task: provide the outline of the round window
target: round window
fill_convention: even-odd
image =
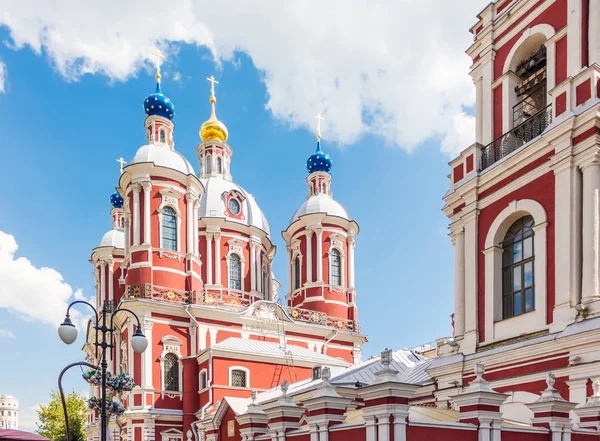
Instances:
[[[229,201],[228,206],[228,208],[231,214],[236,215],[238,215],[240,212],[240,206],[239,202],[235,199],[231,198]]]

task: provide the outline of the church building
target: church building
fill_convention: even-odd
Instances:
[[[381,357],[361,361],[361,346],[367,339],[358,325],[354,271],[354,248],[359,227],[332,195],[331,159],[322,150],[319,129],[316,150],[307,160],[307,196],[282,234],[287,246],[287,293],[279,299],[279,284],[271,269],[276,252],[268,222],[252,196],[232,180],[232,147],[227,144],[228,129],[216,116],[215,82],[211,76],[210,118],[201,125],[197,168],[174,149],[174,104],[163,94],[158,67],[156,91],[144,100],[146,142],[122,170],[117,191],[111,198],[113,227],[92,252],[98,302],[123,303],[139,315],[150,345],[144,354],[134,354],[129,340],[135,329],[129,316],[120,316],[110,361],[111,371],[130,373],[138,386],[126,397],[127,413],[111,423],[112,436],[130,441],[358,441],[475,440],[598,441],[600,429],[600,0],[495,0],[478,13],[468,53],[476,95],[476,141],[450,162],[449,190],[443,197],[455,259],[453,335],[437,340],[437,357],[427,358],[413,350],[383,351]],[[98,420],[90,413],[89,437],[96,440]],[[89,361],[94,362],[91,344],[86,346]]]

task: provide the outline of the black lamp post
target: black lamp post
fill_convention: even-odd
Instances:
[[[119,308],[113,311],[112,302],[104,302],[102,312],[101,325],[99,322],[98,312],[90,303],[80,300],[71,303],[68,307],[64,322],[59,326],[58,331],[59,336],[65,344],[71,344],[76,340],[78,332],[76,328],[71,321],[69,313],[71,307],[76,304],[81,303],[88,305],[94,312],[96,320],[94,327],[96,334],[95,342],[96,360],[98,359],[98,350],[102,349],[100,366],[101,376],[101,441],[106,441],[107,420],[106,399],[106,391],[107,365],[106,356],[107,348],[113,348],[113,331],[114,333],[113,320],[114,316],[117,312],[124,311],[128,312],[136,318],[137,322],[137,328],[134,334],[131,338],[132,349],[137,353],[143,353],[146,349],[148,345],[148,341],[141,331],[141,326],[140,321],[136,314],[130,310],[125,308]],[[75,366],[85,366],[98,369],[98,366],[94,366],[86,362],[76,362],[65,367],[59,376],[59,386],[66,424],[66,435],[67,441],[70,441],[70,431],[65,398],[63,392],[61,383],[62,377],[67,370]],[[110,326],[107,326],[107,316],[110,315]],[[99,334],[101,334],[101,338],[99,342]]]

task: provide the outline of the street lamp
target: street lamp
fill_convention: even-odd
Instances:
[[[76,304],[81,303],[88,305],[94,312],[96,320],[93,327],[96,332],[95,341],[96,361],[98,358],[98,350],[102,349],[100,366],[102,382],[101,383],[101,441],[106,441],[107,418],[106,401],[106,384],[107,372],[106,349],[115,347],[112,343],[114,330],[113,323],[114,316],[117,312],[124,311],[129,313],[134,316],[137,321],[137,328],[134,334],[131,338],[132,349],[137,353],[143,353],[146,349],[148,345],[148,341],[141,331],[141,324],[137,315],[129,309],[123,308],[119,308],[113,311],[113,307],[112,302],[104,302],[102,310],[101,325],[99,321],[98,311],[89,303],[85,301],[79,300],[73,302],[68,306],[64,322],[58,328],[58,333],[61,340],[66,344],[71,344],[76,340],[78,332],[70,318],[69,312],[72,306]],[[66,435],[67,441],[70,441],[70,433],[69,424],[65,399],[61,384],[62,378],[65,372],[72,367],[77,366],[85,366],[93,368],[98,367],[85,362],[77,362],[66,366],[61,373],[58,381],[66,424]],[[110,326],[107,326],[107,318],[110,314]]]

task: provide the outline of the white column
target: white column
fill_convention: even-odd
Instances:
[[[198,257],[199,253],[199,238],[198,217],[198,213],[197,211],[199,207],[199,202],[195,201],[194,205],[193,218],[194,242],[194,252]]]
[[[214,233],[215,245],[215,284],[220,285],[222,284],[221,275],[221,233]]]
[[[375,420],[375,416],[373,415],[369,415],[364,417],[365,421],[365,429],[366,441],[377,441],[377,426]]]
[[[348,257],[348,288],[353,289],[355,284],[354,273],[354,257],[355,237],[351,235],[347,239]]]
[[[476,97],[476,110],[475,108],[476,116],[476,142],[482,144],[483,142],[483,101],[482,103],[483,95],[483,86],[482,77],[480,76],[475,79]]]
[[[384,416],[383,418],[379,418],[377,423],[378,429],[378,434],[377,441],[389,441],[390,438],[389,433],[390,426],[389,421],[389,416]]]
[[[207,245],[207,278],[206,282],[209,286],[213,284],[212,277],[212,267],[213,269],[212,260],[212,247],[213,233],[206,233]]]
[[[106,299],[106,275],[105,277],[106,262],[102,261],[100,267],[100,292],[101,294],[99,304],[101,308],[103,303]]]
[[[197,327],[194,323],[190,323],[190,335],[191,333],[190,342],[191,340],[190,349],[190,355],[194,357],[197,353]]]
[[[589,3],[589,26],[588,35],[589,45],[588,49],[589,57],[589,65],[595,64],[600,64],[600,2],[591,0]]]
[[[181,252],[182,248],[181,243],[181,223],[182,217],[179,213],[176,217],[177,228],[176,231],[176,250],[177,252]]]
[[[552,90],[556,85],[556,47],[554,39],[549,40],[551,41],[545,43],[546,48],[547,66],[548,66],[547,71],[546,87],[547,91]],[[547,102],[549,103],[551,102],[550,97],[548,97]]]
[[[502,81],[502,109],[503,113],[502,118],[502,133],[507,133],[514,127],[513,120],[514,116],[513,112],[513,108],[517,103],[517,97],[515,91],[515,87],[519,84],[520,80],[514,73],[508,72],[504,77]]]
[[[493,141],[493,91],[491,86],[493,81],[493,56],[487,56],[485,61],[481,61],[485,63],[482,69],[482,98],[481,102],[482,106],[482,144],[487,145]]]
[[[595,161],[583,167],[583,197],[582,218],[583,222],[582,229],[583,256],[582,279],[582,302],[585,303],[597,298],[600,293],[600,276],[599,271],[600,253],[600,162]]]
[[[455,299],[454,312],[455,334],[456,337],[463,336],[465,331],[465,264],[464,229],[460,227],[460,230],[456,232],[454,239],[455,253]]]
[[[114,279],[114,260],[111,259],[107,261],[108,271],[108,295],[109,301],[113,301],[114,299],[113,285]]]
[[[478,282],[478,277],[477,264],[478,256],[477,223],[478,211],[474,210],[462,217],[465,223],[465,242],[464,246],[465,254],[465,333],[466,346],[465,349],[469,348],[474,350],[478,340],[478,292],[477,288]]]
[[[294,263],[292,260],[292,251],[289,245],[287,246],[288,260],[288,292],[290,293],[292,292],[294,288],[293,283],[293,276],[292,269],[294,265]]]
[[[133,245],[140,245],[140,203],[139,194],[141,190],[141,186],[138,184],[134,184],[133,187],[133,219],[134,223],[133,230],[134,238]]]
[[[152,352],[153,347],[152,338],[152,332],[153,322],[145,318],[142,322],[143,331],[149,343],[148,349],[142,354],[142,381],[143,387],[148,388],[153,388],[152,377],[152,370],[154,358]]]
[[[125,251],[125,258],[126,260],[129,256],[130,238],[130,216],[127,212],[125,215],[124,231]]]
[[[192,215],[193,209],[194,201],[191,194],[187,193],[186,195],[187,211],[186,215],[187,219],[186,226],[187,230],[186,235],[187,240],[186,243],[186,253],[192,253],[194,248],[193,243],[194,236],[193,231],[194,220]]]
[[[258,293],[263,291],[262,282],[262,278],[263,271],[262,273],[261,254],[261,245],[257,243],[256,252],[256,257],[257,279],[257,289]]]
[[[316,236],[316,262],[317,278],[317,282],[323,282],[322,269],[322,228],[315,228]]]
[[[249,244],[250,246],[250,291],[256,291],[256,258],[255,254],[256,244],[255,242],[251,240]]]
[[[568,0],[567,3],[567,31],[567,76],[573,76],[581,70],[581,50],[582,34],[582,5],[581,0]],[[594,4],[594,1],[589,2]]]
[[[306,264],[306,271],[307,283],[311,283],[313,281],[312,276],[312,238],[313,230],[306,230],[306,241],[307,239],[306,250],[307,257]]]
[[[151,221],[150,196],[150,191],[153,185],[147,181],[142,183],[142,185],[144,192],[144,244],[150,244],[151,242],[150,219]]]

